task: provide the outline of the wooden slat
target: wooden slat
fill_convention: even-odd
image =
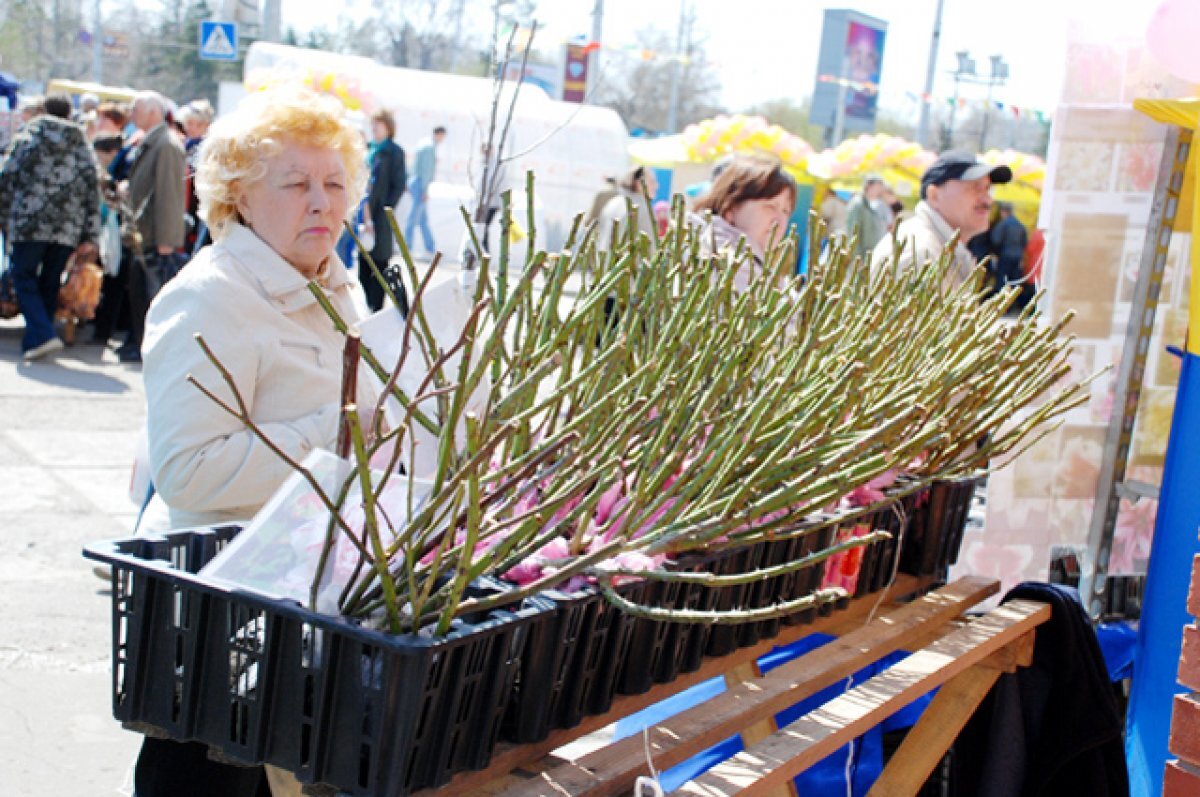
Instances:
[[[868,793],[868,797],[912,797],[920,790],[975,711],[1002,674],[1003,670],[976,664],[943,685],[904,740]]]
[[[866,682],[774,734],[771,738],[738,754],[682,788],[678,793],[709,796],[738,794],[747,797],[766,794],[919,697],[1018,640],[1050,618],[1050,606],[1030,601],[1012,601],[995,609],[965,627],[904,659]]]
[[[777,731],[778,726],[773,715],[760,720],[742,730],[740,734],[744,747],[749,747],[767,738]],[[749,662],[726,673],[725,680],[728,689],[733,689],[748,683],[754,683],[757,679],[761,679],[763,675],[757,662]],[[790,782],[772,793],[771,797],[798,797],[794,783]]]
[[[756,660],[778,646],[783,646],[814,633],[827,633],[829,629],[856,622],[861,624],[877,605],[916,594],[928,588],[931,580],[900,573],[884,595],[872,594],[853,600],[846,609],[826,617],[819,617],[811,624],[799,626],[784,626],[777,637],[719,658],[706,658],[698,671],[682,675],[669,684],[657,684],[643,695],[617,696],[610,711],[603,715],[586,717],[575,728],[554,730],[544,742],[522,745],[498,744],[488,767],[482,770],[457,774],[447,785],[435,790],[425,790],[415,793],[413,797],[431,797],[435,795],[466,795],[513,771],[528,766],[561,747],[601,729],[621,719],[711,678],[720,676],[731,669]],[[993,594],[999,586],[993,582]]]
[[[911,640],[928,638],[933,628],[944,625],[998,590],[997,581],[975,577],[965,577],[852,631],[810,653],[772,670],[767,676],[739,685],[648,730],[648,744],[657,769],[664,770],[753,725],[782,711],[895,650],[910,649]],[[638,775],[648,774],[643,736],[639,734],[609,745],[574,762],[553,769],[531,782],[505,791],[503,797],[530,797],[547,794],[601,797],[627,792]]]

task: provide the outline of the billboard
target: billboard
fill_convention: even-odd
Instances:
[[[589,50],[584,46],[573,44],[567,44],[566,49],[562,87],[562,100],[566,102],[582,103],[586,99],[588,84],[588,62]]]
[[[810,113],[810,122],[831,128],[837,125],[840,105],[842,128],[846,133],[874,131],[883,56],[887,25],[885,21],[847,9],[826,10],[818,61],[817,76]]]

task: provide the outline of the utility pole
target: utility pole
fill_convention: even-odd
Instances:
[[[101,0],[94,0],[93,11],[92,60],[92,81],[98,84],[103,84],[103,35],[101,11]]]
[[[275,42],[281,41],[282,35],[281,12],[281,0],[264,0],[262,15],[262,31],[263,37],[266,41]]]
[[[921,109],[920,120],[917,135],[917,142],[923,147],[927,148],[928,144],[930,121],[930,107],[934,85],[935,72],[940,41],[944,0],[937,0],[937,4],[931,40],[924,91],[921,101]]]
[[[452,73],[457,71],[461,49],[461,38],[465,0],[457,0],[452,4],[450,14],[454,20],[451,38],[451,48],[449,69]]]
[[[592,15],[592,25],[591,42],[597,45],[589,54],[588,77],[585,98],[585,102],[592,103],[594,94],[593,90],[600,78],[603,35],[604,0],[594,0]]]
[[[680,95],[680,85],[682,77],[682,62],[687,22],[687,0],[680,0],[680,7],[676,43],[671,72],[669,102],[667,123],[665,131],[669,136],[677,132]]]

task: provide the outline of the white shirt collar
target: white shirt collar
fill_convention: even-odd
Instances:
[[[308,279],[276,252],[252,230],[237,222],[231,222],[228,230],[219,244],[242,268],[249,279],[258,284],[264,295],[294,308],[316,301],[308,289]],[[317,280],[329,292],[336,291],[351,281],[348,271],[334,252],[326,262],[324,280]]]

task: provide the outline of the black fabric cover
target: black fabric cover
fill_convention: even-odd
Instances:
[[[1028,599],[1051,604],[1053,617],[1037,629],[1032,666],[1002,676],[955,743],[953,793],[962,797],[1128,797],[1129,787],[1122,735],[1123,719],[1092,626],[1073,587],[1026,581],[1009,592],[1003,600]]]

